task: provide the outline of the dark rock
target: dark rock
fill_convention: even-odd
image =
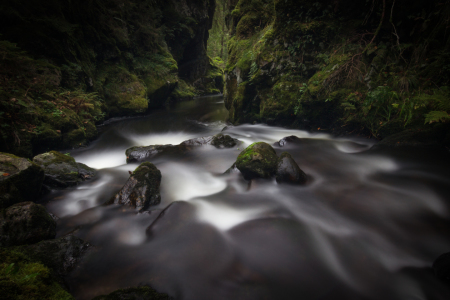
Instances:
[[[149,286],[141,286],[137,287],[122,289],[113,292],[108,295],[98,296],[91,300],[169,300],[174,299],[165,294],[163,294],[158,292]]]
[[[295,136],[288,136],[283,138],[279,141],[274,143],[273,145],[276,146],[283,147],[288,144],[297,144],[301,142],[301,139]]]
[[[264,142],[257,142],[259,143],[254,143],[241,152],[238,157],[236,161],[236,166],[240,171],[243,175],[245,179],[250,180],[254,178],[268,178],[274,175],[276,171],[278,159],[275,150],[268,144]]]
[[[0,246],[8,246],[30,244],[36,243],[43,240],[55,238],[56,232],[56,223],[43,206],[32,202],[23,202],[14,205],[6,209],[0,216]]]
[[[50,151],[50,152],[37,155],[33,158],[33,162],[42,167],[45,173],[44,185],[51,189],[67,188],[67,187],[76,185],[81,182],[93,178],[96,174],[96,170],[89,167],[81,163],[77,163],[74,158],[56,151]]]
[[[239,141],[227,135],[217,134],[218,135],[196,138],[187,140],[178,145],[157,145],[143,146],[133,147],[126,150],[127,162],[128,163],[145,161],[155,157],[158,155],[177,155],[182,154],[192,149],[193,146],[212,145],[218,148],[231,148],[237,145]]]
[[[208,145],[212,145],[216,147],[217,148],[231,148],[237,145],[240,142],[236,139],[235,139],[228,135],[220,134],[216,134],[218,135],[211,136],[192,139],[183,142],[179,145],[195,146]]]
[[[194,219],[196,219],[192,217],[195,215],[195,206],[187,202],[183,201],[175,201],[163,210],[151,225],[146,229],[146,233],[148,237],[152,237],[159,234],[164,234],[166,230],[175,231],[186,226],[190,222]]]
[[[163,154],[174,155],[181,154],[185,152],[189,149],[186,144],[182,144],[178,145],[153,145],[142,147],[133,147],[126,150],[127,162],[128,163],[145,161],[156,156],[156,155]]]
[[[211,142],[211,145],[215,146],[217,148],[231,148],[237,145],[239,141],[236,139],[235,139],[228,135],[218,134],[214,136]]]
[[[25,201],[34,201],[40,193],[41,187],[44,180],[44,172],[41,167],[31,162],[27,159],[4,153],[0,153],[0,208],[5,208],[17,203]]]
[[[307,180],[307,176],[300,168],[294,160],[289,153],[285,152],[281,154],[281,155],[278,161],[276,175],[276,182],[281,183],[304,184]]]
[[[436,276],[442,280],[450,284],[450,251],[449,253],[445,253],[439,256],[434,262],[432,267]]]
[[[134,171],[124,186],[107,204],[118,204],[127,205],[140,210],[146,210],[150,206],[159,204],[161,200],[160,191],[161,177],[161,173],[151,162],[144,162]]]
[[[187,140],[181,143],[181,145],[194,146],[209,145],[211,144],[214,137],[215,136],[208,136],[206,137],[195,138],[193,139]]]
[[[90,247],[90,244],[85,242],[81,239],[72,235],[67,236],[56,239],[42,241],[36,244],[20,247],[20,251],[25,253],[34,260],[40,261],[41,262],[55,271],[60,276],[65,276],[74,269],[76,265]]]

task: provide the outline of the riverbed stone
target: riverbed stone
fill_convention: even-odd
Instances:
[[[108,205],[113,204],[117,204],[126,205],[141,210],[141,211],[146,210],[151,206],[159,204],[161,200],[160,191],[160,186],[162,177],[160,171],[151,162],[145,162],[140,164],[138,168],[133,172],[121,190],[107,202]]]
[[[279,147],[283,147],[289,144],[297,144],[301,143],[302,139],[297,137],[298,136],[291,135],[293,136],[288,136],[283,138],[277,142],[276,142],[272,145]]]
[[[140,162],[148,160],[160,154],[174,155],[178,155],[184,153],[189,149],[187,145],[183,144],[177,145],[173,145],[167,144],[169,145],[158,145],[142,146],[132,147],[126,150],[126,159],[127,163]]]
[[[307,180],[307,175],[303,172],[295,161],[289,153],[283,152],[280,156],[278,160],[276,175],[276,181],[279,183],[304,184]]]
[[[79,184],[79,183],[92,178],[96,176],[96,170],[87,166],[84,164],[76,162],[74,158],[56,151],[50,151],[50,152],[37,155],[33,158],[33,162],[42,167],[44,170],[45,175],[44,184],[48,189],[58,189],[65,188]]]
[[[194,146],[211,145],[217,148],[231,148],[235,146],[239,143],[239,140],[235,139],[228,135],[226,135],[219,133],[219,134],[212,136],[203,137],[191,139],[183,142],[182,141],[181,145]]]
[[[25,158],[18,157],[14,155],[5,153],[0,153],[0,209],[8,207],[14,204],[26,201],[35,201],[39,195],[44,178],[44,172],[41,167]]]
[[[269,178],[275,174],[277,168],[278,158],[274,149],[268,144],[264,142],[259,142],[249,145],[245,150],[240,153],[236,161],[236,166],[242,174],[246,180],[250,180],[256,178]]]
[[[0,216],[0,246],[9,246],[31,244],[44,240],[55,238],[56,232],[56,223],[43,206],[32,202],[23,202],[14,205],[4,210]]]
[[[166,294],[160,293],[155,290],[150,286],[138,286],[140,287],[135,287],[117,290],[107,295],[97,296],[91,300],[130,300],[134,299],[137,300],[143,299],[141,300],[170,300],[174,299]]]
[[[74,269],[77,264],[82,258],[87,251],[91,248],[90,244],[73,235],[66,235],[68,236],[61,237],[57,239],[45,240],[35,244],[18,247],[19,250],[27,255],[34,260],[41,262],[55,271],[58,276],[65,276]]]

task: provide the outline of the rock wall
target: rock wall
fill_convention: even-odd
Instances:
[[[84,0],[71,2],[18,0],[0,3],[0,108],[4,113],[0,115],[2,143],[0,149],[29,157],[36,153],[51,149],[81,146],[96,136],[95,124],[109,117],[143,113],[152,108],[163,106],[168,98],[186,98],[198,94],[193,85],[195,81],[210,75],[211,64],[206,54],[206,45],[215,7],[215,0],[147,0],[143,1],[129,0]],[[202,89],[202,93],[209,93],[209,89]]]
[[[229,113],[229,120],[234,124],[259,122],[290,127],[329,131],[337,133],[358,133],[379,138],[407,129],[427,126],[432,127],[450,119],[450,104],[446,99],[450,99],[450,66],[448,62],[450,51],[449,35],[445,30],[450,24],[447,16],[450,11],[450,1],[422,1],[386,0],[380,1],[308,0],[229,0],[230,15],[226,18],[233,34],[228,44],[229,59],[225,72],[225,103]]]

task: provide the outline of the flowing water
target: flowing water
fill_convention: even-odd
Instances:
[[[337,139],[328,135],[261,125],[243,125],[229,128],[224,132],[246,143],[232,149],[217,149],[211,146],[201,146],[183,155],[157,158],[151,161],[162,171],[161,203],[149,212],[140,214],[121,206],[101,206],[121,188],[138,164],[126,164],[125,150],[132,146],[159,144],[178,144],[187,139],[218,134],[225,126],[226,111],[221,97],[207,97],[177,104],[173,109],[159,111],[145,117],[126,119],[104,125],[99,139],[86,148],[71,152],[75,159],[99,170],[98,179],[69,190],[51,193],[47,206],[48,210],[58,216],[58,236],[72,232],[95,246],[68,279],[70,289],[77,299],[88,299],[120,288],[147,284],[178,299],[200,300],[213,299],[450,299],[450,291],[434,277],[430,268],[434,259],[442,253],[450,251],[450,163],[447,151],[433,150],[372,148],[373,141],[361,139]],[[302,138],[301,142],[274,148],[279,154],[287,150],[312,180],[305,186],[278,184],[273,180],[253,180],[250,185],[238,174],[222,175],[234,162],[242,149],[255,141],[263,141],[271,144],[290,134]],[[156,220],[161,211],[172,203],[164,216]],[[146,236],[146,228],[153,223],[151,234]]]

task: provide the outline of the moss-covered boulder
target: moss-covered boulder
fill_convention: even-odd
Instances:
[[[0,246],[8,246],[30,244],[36,243],[40,241],[54,238],[56,234],[56,223],[43,206],[32,202],[23,202],[14,205],[4,210],[0,216]]]
[[[96,170],[89,167],[81,163],[77,163],[74,158],[56,151],[50,151],[50,152],[37,155],[33,158],[33,162],[43,168],[45,174],[44,185],[51,189],[58,189],[76,185],[81,182],[93,178],[96,174]]]
[[[18,157],[17,156],[5,153],[0,153],[0,208],[5,208],[19,202],[28,201],[34,201],[39,196],[42,184],[44,180],[44,172],[41,167],[27,159]]]
[[[290,154],[284,151],[280,156],[278,160],[277,168],[276,173],[276,181],[279,183],[304,184],[307,180],[307,176],[300,168]]]
[[[67,291],[62,288],[53,275],[51,270],[41,263],[33,260],[29,257],[21,252],[11,248],[0,248],[0,291],[1,299],[8,300],[49,299],[68,300],[74,299]]]
[[[130,300],[134,299],[139,300],[137,299],[148,300],[170,300],[174,298],[168,296],[167,294],[163,294],[158,292],[149,286],[139,286],[141,287],[136,287],[117,290],[107,295],[98,296],[91,300]]]
[[[268,144],[264,142],[258,142],[252,144],[240,153],[236,161],[236,166],[243,175],[245,179],[249,180],[255,178],[268,178],[274,175],[277,168],[278,158],[274,149]]]
[[[34,260],[43,263],[45,266],[49,267],[60,277],[65,276],[74,269],[83,256],[90,248],[90,244],[85,242],[81,239],[73,235],[69,235],[57,239],[45,240],[35,244],[17,247],[16,248]]]
[[[106,203],[109,204],[117,204],[126,205],[141,210],[146,210],[151,206],[159,204],[161,200],[160,191],[161,177],[162,179],[161,173],[151,162],[144,162],[133,172],[121,190]]]

